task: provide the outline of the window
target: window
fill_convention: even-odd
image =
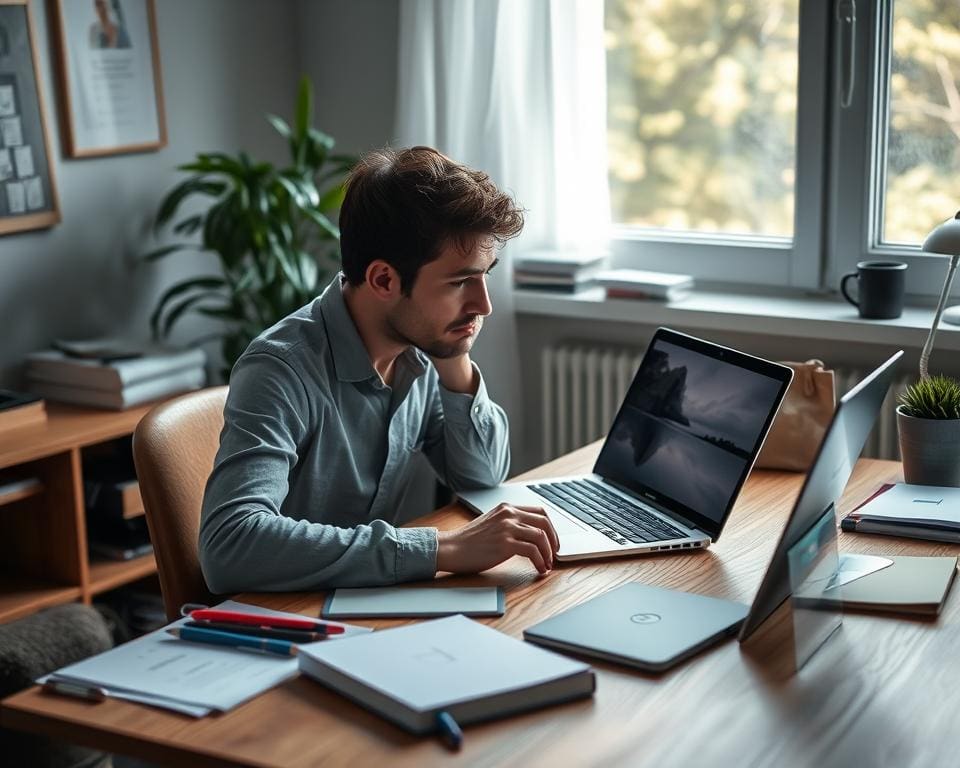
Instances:
[[[915,245],[921,242],[933,226],[960,207],[960,188],[957,183],[960,173],[960,4],[954,0],[899,0],[894,4],[891,31],[892,50],[887,98],[886,133],[886,155],[883,168],[879,240],[883,244]]]
[[[854,268],[857,260],[873,258],[895,258],[908,262],[907,291],[916,294],[938,294],[946,267],[943,258],[923,255],[918,248],[931,228],[960,209],[960,188],[956,183],[960,167],[960,5],[954,0],[889,0],[879,3],[858,2],[855,44],[855,88],[849,108],[839,110],[832,132],[834,163],[831,204],[835,210],[830,226],[830,259],[827,274],[828,284],[835,285],[841,274]]]
[[[823,178],[822,123],[826,65],[821,36],[801,31],[826,28],[827,13],[822,3],[793,0],[605,0],[608,106],[608,148],[613,222],[617,225],[616,258],[656,268],[690,272],[710,279],[814,287],[818,279],[821,215],[818,202]]]
[[[840,276],[865,258],[895,258],[909,261],[908,293],[936,293],[943,281],[944,260],[920,254],[919,245],[933,226],[960,209],[960,17],[960,3],[953,0],[606,0],[608,139],[613,220],[618,224],[615,254],[621,262],[695,274],[711,280],[812,288],[837,286]]]
[[[609,174],[613,220],[624,225],[689,233],[750,235],[788,240],[793,236],[799,22],[799,0],[760,0],[751,3],[702,1],[694,4],[648,0],[609,0],[605,7],[607,57]]]

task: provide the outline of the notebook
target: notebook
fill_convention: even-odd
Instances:
[[[790,368],[664,328],[658,329],[650,343],[590,474],[547,479],[531,483],[510,483],[493,488],[461,492],[458,498],[475,513],[487,513],[501,503],[544,507],[559,537],[558,561],[702,548],[717,540],[776,415],[794,373]]]
[[[893,563],[889,567],[880,569],[844,584],[835,591],[818,589],[815,598],[816,603],[837,606],[841,605],[846,609],[870,611],[889,611],[934,616],[940,613],[956,574],[958,557],[936,557],[886,556]],[[793,597],[802,602],[808,598],[802,593],[798,593]]]
[[[524,631],[524,638],[531,642],[558,649],[617,662],[648,671],[661,672],[693,655],[726,636],[734,635],[748,611],[747,605],[727,600],[635,583],[619,587],[548,619]]]
[[[463,616],[452,616],[355,637],[348,642],[304,645],[298,657],[300,672],[411,732],[421,734],[436,731],[436,714],[445,710],[461,725],[499,717],[556,703],[591,696],[595,689],[595,676],[590,666],[532,646]]]
[[[326,598],[321,614],[322,618],[400,618],[404,617],[421,618],[458,614],[489,617],[503,615],[505,608],[505,595],[502,587],[381,587],[377,588],[338,588]]]
[[[842,530],[866,533],[874,533],[942,541],[960,542],[960,489],[954,488],[897,483],[884,485],[866,501],[846,516],[841,523]]]

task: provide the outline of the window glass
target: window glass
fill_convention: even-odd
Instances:
[[[892,42],[889,85],[889,113],[887,117],[887,146],[881,232],[882,243],[919,245],[934,226],[960,209],[960,20],[960,2],[956,0],[896,0],[893,7]]]
[[[799,20],[796,0],[605,0],[605,18],[607,55],[609,171],[613,218],[615,223],[686,232],[792,237],[794,224]]]

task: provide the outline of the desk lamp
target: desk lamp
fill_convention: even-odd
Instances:
[[[944,306],[948,298],[960,257],[960,210],[955,217],[944,222],[938,226],[928,235],[923,244],[922,251],[930,253],[951,256],[950,264],[937,307],[933,323],[920,357],[920,369],[921,379],[929,379],[928,360],[932,350],[934,337],[941,318],[948,323],[960,325],[960,305],[951,307],[945,310]]]

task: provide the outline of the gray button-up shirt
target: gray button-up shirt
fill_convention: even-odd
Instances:
[[[396,360],[393,386],[387,386],[376,372],[346,306],[337,277],[318,298],[256,338],[232,370],[220,446],[205,492],[200,529],[200,561],[208,585],[213,592],[308,590],[341,586],[380,585],[435,576],[437,539],[436,528],[395,528],[398,510],[408,484],[414,452],[423,452],[439,477],[454,490],[496,485],[506,477],[509,465],[508,425],[504,412],[488,398],[482,378],[476,395],[449,392],[441,385],[435,368],[421,351],[409,348]]]

